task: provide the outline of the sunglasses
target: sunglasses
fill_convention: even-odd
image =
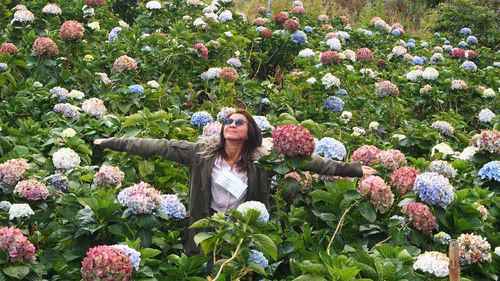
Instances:
[[[235,123],[236,126],[240,126],[244,125],[246,121],[244,119],[240,118],[235,120],[231,118],[226,118],[225,120],[224,118],[223,124],[227,126],[233,124],[234,121]]]

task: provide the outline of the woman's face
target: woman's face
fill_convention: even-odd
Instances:
[[[229,117],[226,119],[231,119],[233,120],[231,124],[226,124],[224,127],[224,137],[226,140],[235,141],[240,141],[245,142],[248,138],[248,122],[247,118],[243,115],[238,113],[234,113],[236,114],[233,114]]]

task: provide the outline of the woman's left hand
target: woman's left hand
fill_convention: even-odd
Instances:
[[[363,176],[367,176],[375,174],[377,171],[374,169],[368,166],[362,166],[363,174]]]

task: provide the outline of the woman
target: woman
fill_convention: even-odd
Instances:
[[[216,212],[222,211],[227,214],[230,207],[235,209],[242,203],[246,201],[259,201],[269,206],[269,178],[274,174],[259,165],[257,160],[268,152],[262,145],[262,136],[256,123],[250,113],[243,109],[239,109],[235,112],[228,114],[223,122],[220,135],[204,138],[195,143],[184,141],[157,139],[120,139],[116,138],[102,139],[95,139],[94,144],[117,151],[124,151],[146,157],[157,155],[161,156],[168,160],[188,165],[190,173],[188,212],[188,226],[200,219],[207,217]],[[307,163],[304,169],[324,175],[332,175],[358,177],[376,172],[373,168],[362,166],[359,162],[345,163],[325,158],[318,155],[313,155],[312,160]],[[200,250],[194,242],[194,236],[202,230],[196,229],[188,229],[185,238],[186,254],[191,255],[199,254]]]

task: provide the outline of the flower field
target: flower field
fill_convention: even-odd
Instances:
[[[449,280],[448,246],[452,238],[459,243],[461,280],[498,280],[500,269],[500,124],[500,53],[485,46],[478,28],[463,27],[450,34],[437,33],[426,40],[408,33],[402,25],[376,17],[359,29],[352,29],[346,16],[310,15],[300,1],[291,2],[287,11],[271,11],[259,6],[257,18],[249,18],[233,9],[232,0],[214,0],[210,5],[198,0],[151,1],[147,2],[91,0],[53,1],[36,0],[0,8],[0,280],[415,280]],[[187,256],[181,239],[187,227],[189,172],[186,166],[155,156],[150,158],[104,149],[93,144],[95,139],[111,137],[173,139],[196,141],[219,135],[224,116],[240,107],[253,113],[269,153],[258,161],[276,174],[270,181],[270,206],[249,200],[227,215],[220,213],[199,221],[191,227],[203,229],[195,238],[206,256]],[[358,161],[377,170],[376,174],[359,179],[315,174],[301,169],[314,153],[343,162]]]

